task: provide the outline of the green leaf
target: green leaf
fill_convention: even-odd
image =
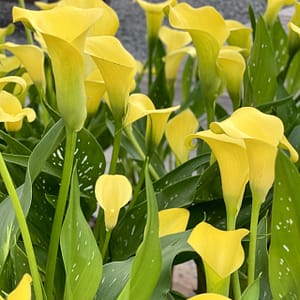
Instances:
[[[277,72],[276,67],[276,63],[272,47],[272,43],[268,32],[266,26],[262,17],[260,16],[257,23],[256,28],[255,38],[252,50],[249,58],[248,65],[248,76],[252,89],[254,100],[254,105],[256,106],[272,101],[275,95],[276,91],[276,76]]]
[[[261,299],[259,295],[260,295],[260,282],[258,277],[250,286],[249,285],[243,293],[241,299],[242,300],[257,300]],[[268,299],[270,299],[269,297]]]
[[[62,119],[53,126],[41,140],[37,146],[35,147],[30,156],[24,184],[17,188],[17,190],[25,216],[27,215],[31,204],[32,192],[32,183],[41,171],[45,162],[57,146],[57,143],[61,142],[63,135],[63,129],[64,127]],[[1,272],[10,249],[10,248],[15,242],[19,229],[18,225],[10,199],[8,197],[0,203],[0,274]]]
[[[298,51],[293,58],[289,66],[287,74],[285,78],[285,86],[289,94],[293,95],[297,94],[300,88],[300,78],[299,74],[300,70],[300,51]]]
[[[182,81],[181,79],[182,86],[181,86],[183,102],[185,102],[190,94],[192,85],[193,78],[195,74],[195,60],[193,57],[189,56],[188,56],[184,65],[182,73]]]
[[[117,300],[132,300],[130,299],[148,300],[153,292],[160,275],[162,261],[160,240],[158,234],[159,226],[158,211],[155,194],[148,170],[148,165],[146,165],[145,172],[145,179],[147,198],[147,220],[144,233],[144,238],[136,253],[136,255],[132,264],[129,280],[119,296]]]
[[[102,274],[102,258],[95,239],[90,227],[85,218],[81,210],[80,203],[80,193],[78,180],[76,172],[76,168],[75,167],[72,177],[69,204],[64,222],[62,228],[60,239],[61,250],[66,274],[66,280],[64,298],[65,300],[80,299],[93,299],[99,286]]]
[[[274,190],[274,195],[272,212],[271,235],[271,243],[269,253],[269,272],[272,295],[274,299],[296,299],[300,298],[300,284],[299,280],[300,276],[300,249],[297,241],[300,241],[300,221],[299,217],[300,207],[300,176],[298,170],[289,160],[285,154],[279,152],[277,157],[276,164]]]
[[[155,300],[160,299],[167,299],[167,296],[170,291],[172,287],[172,275],[173,263],[177,255],[183,252],[193,252],[193,250],[187,242],[187,240],[190,234],[190,231],[187,231],[179,233],[170,235],[161,238],[162,252],[162,269],[158,283],[152,295],[151,299]]]

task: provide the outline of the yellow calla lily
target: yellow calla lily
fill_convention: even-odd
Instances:
[[[25,68],[34,83],[39,87],[41,87],[42,91],[45,91],[46,82],[45,78],[44,65],[44,54],[41,48],[34,45],[19,45],[11,42],[7,42],[7,43],[0,45],[0,49],[4,49],[9,51],[15,55],[19,59],[21,63]]]
[[[136,71],[136,62],[133,56],[125,49],[117,38],[110,36],[99,36],[97,37],[89,37],[86,42],[85,53],[91,56],[99,69],[103,77],[108,95],[108,105],[110,108],[116,122],[121,123],[125,115],[127,108],[128,97]]]
[[[27,86],[26,82],[22,77],[16,76],[5,76],[7,77],[0,78],[0,91],[3,90],[6,85],[10,83],[15,83],[16,85],[14,92],[15,95],[19,95],[23,93],[26,90]]]
[[[173,51],[181,48],[185,46],[191,42],[191,36],[187,32],[180,30],[173,29],[167,26],[163,26],[161,27],[160,27],[158,35],[161,41],[162,41],[166,48],[166,53],[169,53]]]
[[[219,294],[211,293],[204,293],[206,294],[202,294],[194,296],[190,298],[187,299],[189,300],[230,300],[232,299],[225,296]]]
[[[15,7],[13,10],[13,17],[14,21],[21,21],[31,27],[41,35],[46,45],[52,64],[56,87],[57,105],[63,119],[67,127],[75,131],[79,131],[82,127],[86,117],[86,98],[84,84],[84,66],[83,49],[86,36],[90,27],[102,16],[102,10],[94,8],[88,9],[83,9],[70,6],[63,6],[44,11],[32,11]]]
[[[21,279],[19,283],[15,289],[10,293],[8,295],[6,298],[6,300],[21,300],[19,299],[26,300],[31,300],[31,285],[32,279],[30,275],[26,273],[25,273]],[[4,299],[1,297],[0,295],[0,299]]]
[[[193,229],[189,238],[188,237],[188,242],[195,251],[199,254],[203,261],[206,275],[207,289],[208,292],[216,292],[214,288],[222,285],[221,282],[227,280],[232,273],[239,269],[243,262],[245,256],[241,241],[249,232],[247,229],[241,229],[226,231],[220,230],[205,222],[201,222]]]
[[[169,23],[174,27],[189,32],[196,50],[198,61],[198,70],[202,93],[201,97],[205,100],[208,118],[208,123],[210,123],[214,117],[214,104],[217,97],[223,92],[224,84],[222,80],[219,76],[219,71],[216,63],[220,49],[228,37],[229,35],[229,30],[222,15],[217,10],[211,6],[204,6],[199,8],[195,8],[185,3],[181,3],[173,7],[170,7],[169,16]]]
[[[277,17],[279,12],[283,6],[292,5],[296,3],[298,1],[296,0],[268,0],[267,3],[266,9],[264,14],[264,18],[267,25],[270,27],[273,25]]]
[[[89,74],[85,80],[85,87],[87,98],[87,111],[89,114],[93,114],[97,112],[102,98],[105,92],[105,84],[101,75],[98,69]]]
[[[278,146],[289,150],[291,156],[291,160],[295,162],[298,160],[298,154],[293,148],[284,136],[284,130],[282,122],[278,117],[262,113],[258,109],[251,107],[244,107],[237,110],[228,118],[221,122],[214,122],[210,124],[210,129],[217,134],[224,133],[229,136],[234,138],[243,139],[246,146],[249,163],[249,180],[252,192],[254,194],[255,198],[262,202],[272,185],[274,180],[275,162]]]
[[[0,53],[0,77],[3,77],[7,75],[7,73],[20,67],[20,61],[14,56],[5,56],[5,55]]]
[[[132,187],[129,181],[125,176],[121,175],[102,175],[96,180],[95,191],[96,198],[99,204],[104,211],[105,225],[107,231],[111,231],[117,223],[119,212],[121,208],[127,204],[131,197],[132,193]]]
[[[3,90],[0,93],[0,122],[4,122],[5,127],[7,131],[17,131],[21,129],[24,116],[30,122],[34,121],[36,117],[34,110],[30,108],[22,108],[21,104],[17,97]]]
[[[242,87],[244,74],[246,67],[245,59],[240,53],[229,48],[222,48],[219,53],[217,60],[217,63],[222,77],[225,78],[228,92],[233,103],[234,110],[238,108],[240,105],[242,93]]]
[[[186,139],[187,143],[195,138],[199,138],[205,141],[210,147],[217,160],[219,166],[221,177],[223,196],[226,208],[228,229],[235,229],[235,221],[241,206],[245,187],[249,178],[249,167],[246,147],[244,141],[240,139],[236,139],[226,135],[227,134],[216,134],[209,130],[205,131],[201,131],[194,134],[188,135]]]
[[[199,125],[198,120],[190,109],[186,109],[178,114],[167,123],[166,130],[165,134],[168,142],[179,163],[181,164],[187,161],[189,157],[190,148],[184,141],[185,137],[189,134],[194,133],[197,129]]]
[[[142,0],[136,0],[136,1],[144,11],[146,15],[146,20],[147,32],[148,40],[155,39],[158,37],[159,28],[161,27],[163,21],[164,15],[164,9],[169,6],[177,3],[177,0],[167,0],[160,3],[153,3]]]
[[[249,54],[251,49],[252,43],[252,30],[251,28],[246,26],[240,22],[235,20],[225,20],[225,22],[230,32],[230,34],[227,40],[228,44],[230,45],[237,46],[243,49],[243,54],[244,54],[246,58]]]
[[[163,237],[164,236],[181,232],[185,230],[188,223],[189,217],[190,214],[188,210],[184,208],[169,208],[171,209],[167,209],[159,211],[159,237]]]
[[[159,144],[163,136],[166,127],[167,121],[171,113],[178,109],[181,106],[177,106],[169,108],[159,109],[155,109],[154,105],[149,97],[141,93],[138,93],[130,95],[128,105],[128,111],[124,122],[124,126],[128,126],[133,122],[147,115],[146,136],[146,143],[147,153],[150,154]]]

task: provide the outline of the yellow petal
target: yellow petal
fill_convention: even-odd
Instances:
[[[187,32],[180,30],[176,30],[166,26],[162,26],[159,31],[159,37],[166,47],[166,52],[169,53],[177,49],[181,48],[185,46],[191,42],[191,38],[189,34]]]
[[[268,0],[267,3],[266,12],[265,10],[264,17],[265,21],[268,26],[272,26],[274,23],[277,17],[279,12],[283,6],[290,5],[291,5],[297,2],[297,0]]]
[[[186,47],[178,49],[168,53],[163,59],[165,63],[165,69],[166,77],[169,81],[170,80],[176,79],[178,71],[180,64],[186,55],[190,55],[191,57],[195,57],[196,55],[195,48],[191,46],[190,47]]]
[[[222,278],[226,278],[240,267],[244,260],[244,251],[240,241],[250,232],[246,229],[240,229],[228,231],[220,230],[205,222],[202,222],[193,229],[189,238],[188,242],[197,253],[201,256],[202,260],[206,263]]]
[[[299,156],[297,152],[289,142],[285,136],[283,136],[280,142],[279,146],[284,149],[288,150],[290,154],[290,160],[295,163],[296,162],[298,161]]]
[[[204,293],[206,294],[201,294],[187,299],[190,300],[229,300],[232,299],[225,296],[219,294],[211,293]]]
[[[99,204],[104,211],[105,223],[106,229],[109,231],[113,229],[117,223],[119,212],[121,208],[127,204],[131,197],[132,193],[132,187],[129,181],[125,176],[121,175],[102,175],[96,180],[95,190],[96,198]]]
[[[134,58],[122,45],[119,40],[111,36],[100,36],[96,37],[91,37],[87,38],[85,52],[93,58],[103,77],[109,98],[109,106],[115,119],[121,122],[127,109],[128,97],[136,71],[136,62]]]
[[[18,85],[19,88],[14,88],[19,92],[15,95],[21,94],[26,90],[27,86],[26,82],[22,77],[16,76],[5,76],[7,77],[0,78],[0,91],[3,90],[3,89],[6,85],[10,83],[14,83]]]
[[[288,25],[289,28],[300,36],[300,27],[296,25],[292,22],[289,22]]]
[[[5,40],[7,36],[12,34],[14,31],[14,26],[13,24],[9,24],[9,25],[5,27],[1,27],[0,30],[0,44],[5,42]]]
[[[177,115],[168,122],[166,128],[166,137],[171,148],[179,162],[182,163],[188,160],[190,149],[184,141],[185,137],[189,134],[194,133],[197,129],[199,125],[197,119],[193,113],[190,109],[186,109]]]
[[[42,88],[44,92],[46,84],[45,78],[44,67],[44,54],[41,48],[34,45],[20,45],[8,42],[0,46],[0,49],[6,49],[12,53],[18,58],[29,74],[33,82]]]
[[[136,0],[136,1],[144,11],[146,15],[147,29],[147,31],[148,39],[155,38],[158,36],[159,29],[161,26],[164,16],[164,11],[163,11],[166,7],[170,5],[174,5],[177,1],[171,0],[167,0],[160,3],[153,3],[142,0]]]
[[[139,93],[134,93],[129,96],[128,101],[128,108],[126,116],[124,121],[123,124],[125,127],[129,125],[139,119],[145,116],[150,112],[156,109],[153,103],[149,97],[143,94]]]
[[[226,207],[227,215],[236,217],[240,209],[246,184],[249,178],[249,167],[246,147],[243,140],[232,138],[224,134],[216,134],[209,130],[201,131],[195,134],[192,134],[187,137],[187,142],[194,138],[199,138],[205,141],[210,147],[217,160],[219,167],[221,176],[223,196]]]
[[[6,57],[4,54],[3,56],[0,52],[0,77],[6,76],[9,72],[16,69],[20,67],[20,61],[14,56],[10,56]]]
[[[213,132],[218,133],[224,133],[232,137],[237,138],[243,138],[241,139],[250,138],[260,140],[276,146],[278,145],[283,135],[284,130],[282,122],[279,118],[271,115],[260,112],[259,110],[253,107],[245,107],[235,110],[232,115],[224,121],[220,122],[213,122],[210,124],[210,128]]]
[[[18,99],[13,95],[5,91],[0,91],[0,122],[4,122],[6,130],[11,131],[17,131],[21,129],[22,125],[22,121],[25,116],[29,122],[34,121],[36,117],[34,110],[30,108],[25,108],[23,109]]]
[[[235,20],[225,20],[225,22],[230,31],[230,34],[227,40],[228,44],[237,46],[243,49],[246,49],[245,56],[248,56],[250,52],[252,43],[252,29],[239,22]]]
[[[29,26],[42,35],[50,35],[71,43],[80,50],[82,50],[86,34],[90,28],[102,15],[102,10],[95,8],[85,9],[69,6],[56,7],[52,9],[43,11],[33,11],[20,8],[16,6],[13,9],[13,18],[14,22],[20,21]]]
[[[159,211],[159,235],[160,237],[185,231],[187,224],[188,224],[189,216],[190,215],[188,210],[183,208],[169,208],[171,209],[167,209]]]
[[[46,3],[42,1],[36,1],[34,2],[35,6],[36,6],[40,9],[42,10],[46,10],[51,9],[57,6],[60,1],[51,3]]]
[[[218,57],[217,62],[220,72],[225,79],[227,87],[228,92],[233,102],[234,109],[238,108],[240,105],[242,90],[243,78],[246,67],[245,59],[243,57],[239,52],[226,48],[222,48],[219,53]]]
[[[31,285],[32,279],[30,275],[26,273],[23,276],[17,287],[7,296],[7,300],[21,300],[19,299],[26,300],[31,300]]]
[[[293,30],[289,30],[288,33],[288,45],[289,51],[292,56],[294,54],[299,50],[300,46],[300,36],[299,34],[300,30],[298,30],[298,33]],[[300,26],[300,3],[298,2],[294,4],[294,9],[295,7],[294,13],[291,18],[290,21],[290,23],[292,23],[297,26]]]

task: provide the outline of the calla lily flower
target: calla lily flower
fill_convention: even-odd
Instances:
[[[217,64],[219,68],[221,76],[224,78],[226,83],[228,92],[233,103],[234,110],[238,108],[240,105],[242,93],[242,88],[244,73],[246,68],[246,64],[244,58],[240,53],[229,48],[222,48],[219,53],[217,60]]]
[[[117,223],[119,212],[121,208],[127,204],[131,197],[132,193],[132,187],[129,181],[125,176],[121,175],[102,175],[96,180],[95,191],[96,198],[100,206],[104,211],[105,225],[107,231],[111,231]]]
[[[246,58],[249,54],[251,49],[252,43],[252,29],[246,26],[240,22],[235,20],[225,20],[225,22],[228,28],[229,28],[230,34],[227,40],[228,44],[230,45],[237,46],[243,49],[243,54],[244,54]]]
[[[243,248],[241,244],[242,239],[250,232],[246,229],[241,229],[226,231],[220,230],[205,222],[201,222],[193,229],[189,238],[188,242],[191,246],[201,257],[204,265],[206,275],[207,287],[207,292],[212,293],[219,289],[222,284],[222,281],[226,281],[232,273],[239,269],[244,261],[244,256],[245,256]]]
[[[296,3],[298,1],[296,0],[268,0],[267,2],[267,6],[264,14],[264,18],[267,25],[270,27],[273,25],[277,17],[279,12],[283,6],[292,5]]]
[[[6,298],[6,300],[21,300],[19,299],[26,300],[31,300],[31,285],[32,279],[30,275],[26,273],[25,273],[17,286]],[[5,299],[0,296],[0,300]]]
[[[44,65],[44,54],[41,48],[34,45],[20,45],[9,42],[0,45],[0,49],[4,49],[9,51],[15,55],[19,59],[21,63],[25,68],[34,83],[39,87],[41,87],[42,91],[45,91],[46,82],[45,78]]]
[[[136,1],[144,11],[146,15],[147,31],[148,41],[150,41],[157,38],[158,37],[158,33],[163,21],[164,15],[164,9],[170,5],[174,5],[178,2],[175,0],[167,0],[160,3],[153,3],[142,0],[136,0]]]
[[[17,97],[3,90],[0,93],[0,122],[4,122],[5,127],[7,131],[19,131],[22,126],[24,116],[27,118],[28,122],[33,122],[36,117],[34,110],[30,108],[22,108],[21,104]]]
[[[225,134],[231,137],[244,140],[246,146],[249,165],[249,180],[252,193],[255,198],[262,202],[265,198],[274,181],[275,162],[278,146],[288,150],[290,152],[291,160],[294,162],[298,160],[298,154],[285,137],[282,121],[277,117],[263,113],[252,107],[244,107],[237,110],[228,118],[221,122],[214,122],[210,124],[210,129],[215,133]]]
[[[100,36],[96,37],[89,37],[86,42],[85,53],[91,56],[99,69],[103,77],[108,95],[108,105],[116,122],[121,123],[125,115],[127,108],[128,98],[136,71],[136,62],[133,56],[125,49],[117,38],[110,36]]]
[[[227,225],[230,230],[235,228],[235,221],[241,206],[245,187],[249,178],[249,167],[246,147],[243,140],[230,137],[225,134],[216,134],[209,130],[201,131],[187,136],[186,141],[188,144],[192,139],[197,138],[204,140],[210,147],[217,160],[219,167],[221,176],[223,196],[226,208],[227,218]]]
[[[57,2],[50,3],[46,3],[42,1],[36,1],[34,2],[35,6],[37,6],[39,9],[44,10],[48,10],[54,8],[58,5],[59,1]]]
[[[14,88],[14,93],[15,95],[19,95],[23,93],[26,89],[27,87],[26,82],[22,77],[14,76],[5,76],[7,77],[0,78],[0,91],[3,90],[6,85],[10,83],[15,83],[16,85],[15,90]]]
[[[87,98],[87,111],[89,114],[93,114],[97,112],[102,98],[105,92],[105,84],[101,75],[98,69],[89,74],[85,80],[85,87]]]
[[[230,300],[232,299],[225,296],[219,294],[211,293],[205,293],[203,294],[197,295],[187,299],[190,300]]]
[[[181,106],[177,106],[169,108],[160,109],[156,109],[150,98],[143,94],[138,93],[130,95],[129,100],[128,111],[124,122],[124,126],[128,126],[135,121],[147,115],[146,136],[146,145],[147,153],[150,154],[159,144],[163,136],[166,126],[169,117],[171,113],[178,109]]]
[[[159,211],[159,237],[160,237],[185,231],[186,227],[188,223],[189,217],[190,214],[188,210],[184,208],[169,208],[171,209],[167,209]]]
[[[88,9],[83,9],[70,6],[63,6],[44,11],[32,11],[15,7],[13,10],[13,17],[14,21],[21,21],[26,25],[28,25],[41,35],[47,47],[48,53],[51,59],[55,81],[58,109],[67,127],[75,131],[79,131],[82,127],[86,117],[86,98],[84,84],[84,65],[83,50],[85,39],[90,28],[101,16],[102,10],[94,8]]]
[[[207,107],[208,123],[210,123],[214,116],[214,104],[216,99],[222,92],[224,88],[224,84],[222,80],[219,76],[219,71],[216,62],[221,48],[229,35],[229,30],[222,15],[214,8],[210,6],[204,6],[199,8],[195,8],[185,3],[181,3],[173,7],[170,7],[169,16],[169,23],[174,27],[189,32],[196,50],[198,61],[198,71],[201,84],[202,96],[205,101]]]
[[[7,56],[3,54],[0,53],[0,77],[4,77],[5,76],[11,71],[16,69],[20,67],[20,61],[14,56]]]
[[[186,109],[178,114],[167,123],[166,130],[166,137],[171,149],[175,155],[178,162],[181,164],[187,161],[189,157],[190,148],[184,141],[185,137],[189,134],[194,133],[197,129],[199,125],[198,120],[190,109]]]

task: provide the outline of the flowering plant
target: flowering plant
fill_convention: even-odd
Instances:
[[[118,14],[102,0],[61,0],[54,3],[35,2],[39,10],[26,9],[22,0],[12,11],[13,22],[23,22],[28,42],[22,45],[7,40],[15,27],[11,24],[0,30],[0,146],[0,299],[103,299],[108,300],[187,299],[296,299],[300,298],[298,242],[300,235],[300,179],[298,158],[300,133],[299,101],[300,81],[300,4],[294,0],[284,1],[268,0],[265,14],[256,16],[250,5],[249,12],[251,27],[234,20],[227,20],[212,6],[193,7],[188,4],[170,0],[153,3],[136,0],[146,17],[148,53],[147,62],[139,62],[124,47],[116,36],[119,26]],[[196,261],[198,285],[192,295],[182,295],[172,288],[172,273],[174,265],[191,260]],[[296,9],[286,29],[277,15],[283,5],[292,5]]]

